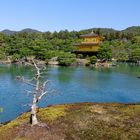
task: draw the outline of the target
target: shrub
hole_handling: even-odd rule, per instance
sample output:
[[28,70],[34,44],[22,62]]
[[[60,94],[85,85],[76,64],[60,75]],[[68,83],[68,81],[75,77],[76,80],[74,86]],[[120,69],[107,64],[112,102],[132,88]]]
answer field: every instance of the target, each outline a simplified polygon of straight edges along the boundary
[[14,53],[12,57],[12,61],[15,62],[19,60],[20,59],[20,55],[15,53]]
[[58,57],[59,64],[64,66],[68,66],[72,64],[76,59],[76,58],[75,54],[73,54],[69,52],[61,52]]
[[95,64],[97,60],[97,57],[96,56],[92,56],[91,58],[90,56],[90,64]]

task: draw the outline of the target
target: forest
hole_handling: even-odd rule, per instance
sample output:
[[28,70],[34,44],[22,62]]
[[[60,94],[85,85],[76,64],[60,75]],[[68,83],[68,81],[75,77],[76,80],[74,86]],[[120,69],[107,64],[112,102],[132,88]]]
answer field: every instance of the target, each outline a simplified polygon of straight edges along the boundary
[[112,58],[118,61],[125,62],[132,62],[136,63],[140,61],[140,26],[133,26],[121,31],[116,30],[109,28],[94,28],[78,31],[74,31],[62,30],[58,32],[48,32],[50,31],[45,32],[41,32],[34,30],[29,29],[27,30],[23,30],[19,32],[0,32],[0,60],[7,60],[7,58],[10,58],[12,62],[20,61],[22,59],[26,59],[27,57],[34,56],[36,59],[41,60],[48,62],[48,60],[54,57],[58,57],[60,64],[65,65],[70,65],[74,60],[75,62],[76,57],[84,57],[81,55],[77,55],[72,52],[74,52],[76,48],[73,44],[80,42],[80,38],[79,36],[83,34],[89,33],[93,31],[103,37],[104,37],[104,39],[101,45],[98,54],[95,56],[99,59],[107,59],[111,60]]

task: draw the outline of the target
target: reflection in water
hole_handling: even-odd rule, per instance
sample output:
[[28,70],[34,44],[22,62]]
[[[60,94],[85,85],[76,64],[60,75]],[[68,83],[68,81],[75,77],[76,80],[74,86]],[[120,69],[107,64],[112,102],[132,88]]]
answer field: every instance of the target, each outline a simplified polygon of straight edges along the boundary
[[65,67],[58,67],[57,72],[57,77],[59,81],[60,82],[67,83],[71,82],[74,76],[74,74],[76,70],[76,68],[70,67],[69,68]]
[[[54,96],[48,95],[44,101],[38,105],[42,106],[46,106],[50,104],[75,103],[73,102],[114,102],[131,103],[140,101],[140,79],[136,78],[140,73],[140,67],[134,66],[124,65],[121,64],[114,68],[102,68],[98,69],[85,67],[47,67],[47,73],[44,77],[46,77],[53,82],[52,87],[59,93]],[[24,112],[30,109],[24,105],[31,102],[31,94],[29,97],[25,92],[25,90],[33,90],[30,86],[19,82],[14,79],[18,75],[22,75],[27,78],[31,78],[34,72],[32,67],[25,67],[14,65],[1,65],[0,68],[0,107],[4,107],[4,112],[0,114],[0,122],[7,121],[14,118],[23,112]]]

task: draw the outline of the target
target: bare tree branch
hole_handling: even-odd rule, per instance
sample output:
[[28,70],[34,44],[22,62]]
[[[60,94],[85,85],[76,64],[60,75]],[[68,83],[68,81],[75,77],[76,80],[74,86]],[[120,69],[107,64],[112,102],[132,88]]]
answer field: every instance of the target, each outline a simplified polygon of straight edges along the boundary
[[46,95],[47,91],[42,93],[41,94],[41,95],[36,99],[41,100],[44,95]]
[[[31,83],[32,80],[28,80],[26,79],[22,76],[18,76],[15,78],[19,81],[27,84],[35,87],[35,84]],[[32,79],[33,79],[33,78],[32,77]]]

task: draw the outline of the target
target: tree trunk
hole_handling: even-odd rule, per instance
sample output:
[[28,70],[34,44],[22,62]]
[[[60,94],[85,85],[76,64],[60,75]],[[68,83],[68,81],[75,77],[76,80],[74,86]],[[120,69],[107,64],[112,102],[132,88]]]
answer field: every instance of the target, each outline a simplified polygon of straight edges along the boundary
[[36,97],[36,93],[34,93],[33,102],[31,108],[31,110],[30,123],[33,125],[39,124],[38,123],[36,112],[37,106],[36,105],[37,101]]

